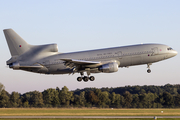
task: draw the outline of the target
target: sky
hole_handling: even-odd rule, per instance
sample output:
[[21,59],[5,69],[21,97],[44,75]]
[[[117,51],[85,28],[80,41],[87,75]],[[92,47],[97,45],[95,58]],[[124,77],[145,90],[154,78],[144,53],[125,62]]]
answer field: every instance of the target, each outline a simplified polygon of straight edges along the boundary
[[10,93],[14,91],[24,94],[23,93],[36,90],[41,92],[49,88],[53,88],[67,86],[70,90],[74,90],[89,87],[94,87],[98,88],[107,87],[118,87],[130,85],[164,85],[169,83],[172,84],[180,84],[180,74],[179,70],[180,64],[180,54],[170,59],[153,64],[151,67],[152,72],[148,75],[147,70],[147,65],[134,66],[127,68],[119,68],[118,72],[114,73],[108,73],[92,74],[96,79],[94,82],[77,82],[78,73],[71,75],[45,75],[16,70],[9,69],[5,62],[11,57],[3,32],[3,29],[11,28],[15,31],[25,40],[30,44],[35,45],[58,43],[59,52],[66,53],[76,51],[81,51],[95,49],[121,46],[145,43],[159,43],[168,45],[180,53],[180,0],[50,0],[31,0],[27,1],[21,0],[2,0],[0,3],[0,69],[0,82],[5,86],[5,90]]

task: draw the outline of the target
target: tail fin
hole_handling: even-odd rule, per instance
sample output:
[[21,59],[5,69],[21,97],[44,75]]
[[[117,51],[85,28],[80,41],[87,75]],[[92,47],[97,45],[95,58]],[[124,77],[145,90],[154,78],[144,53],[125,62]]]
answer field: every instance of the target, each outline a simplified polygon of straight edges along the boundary
[[4,29],[3,32],[4,30],[4,35],[5,35],[8,46],[10,50],[11,56],[18,56],[24,53],[30,49],[30,45],[17,34],[14,30],[10,29]]

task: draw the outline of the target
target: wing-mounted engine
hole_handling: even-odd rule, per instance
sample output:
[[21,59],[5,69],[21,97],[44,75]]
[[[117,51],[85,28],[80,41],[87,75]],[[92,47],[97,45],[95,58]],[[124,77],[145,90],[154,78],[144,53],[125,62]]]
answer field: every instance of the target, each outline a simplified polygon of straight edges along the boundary
[[114,62],[110,63],[108,63],[103,65],[98,68],[99,70],[100,71],[104,73],[111,73],[119,71],[118,70],[118,63]]

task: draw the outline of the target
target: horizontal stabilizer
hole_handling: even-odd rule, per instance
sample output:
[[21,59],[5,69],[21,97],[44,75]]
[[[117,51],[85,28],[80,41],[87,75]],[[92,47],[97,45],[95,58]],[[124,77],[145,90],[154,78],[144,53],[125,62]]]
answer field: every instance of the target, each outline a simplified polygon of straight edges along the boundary
[[11,64],[10,63],[9,68],[18,69],[22,68],[23,70],[23,68],[28,69],[28,68],[33,69],[39,69],[45,67],[39,64],[37,64],[29,66],[20,65],[20,64],[16,62]]
[[20,66],[20,68],[35,68],[33,69],[37,68],[35,69],[43,68],[43,66]]

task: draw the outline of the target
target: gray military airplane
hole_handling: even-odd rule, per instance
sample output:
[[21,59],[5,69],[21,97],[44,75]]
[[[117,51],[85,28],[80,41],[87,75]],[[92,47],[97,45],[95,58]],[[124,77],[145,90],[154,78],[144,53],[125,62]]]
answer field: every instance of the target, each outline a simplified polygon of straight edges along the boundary
[[[147,64],[147,69],[148,67],[147,73],[151,73],[150,66],[153,63],[157,62],[176,56],[178,52],[174,50],[170,47],[166,45],[160,44],[143,44],[127,46],[109,48],[93,50],[76,52],[66,53],[59,53],[57,44],[37,45],[30,45],[19,36],[16,32],[11,29],[5,29],[4,32],[9,49],[12,57],[7,61],[7,65],[11,68],[15,70],[23,70],[31,72],[46,74],[69,74],[80,73],[81,77],[77,77],[77,81],[82,81],[83,79],[86,83],[88,80],[92,81],[96,80],[94,76],[90,76],[91,73],[110,73],[117,72],[119,67],[127,67],[137,65]],[[88,76],[84,76],[84,72],[86,72]]]

